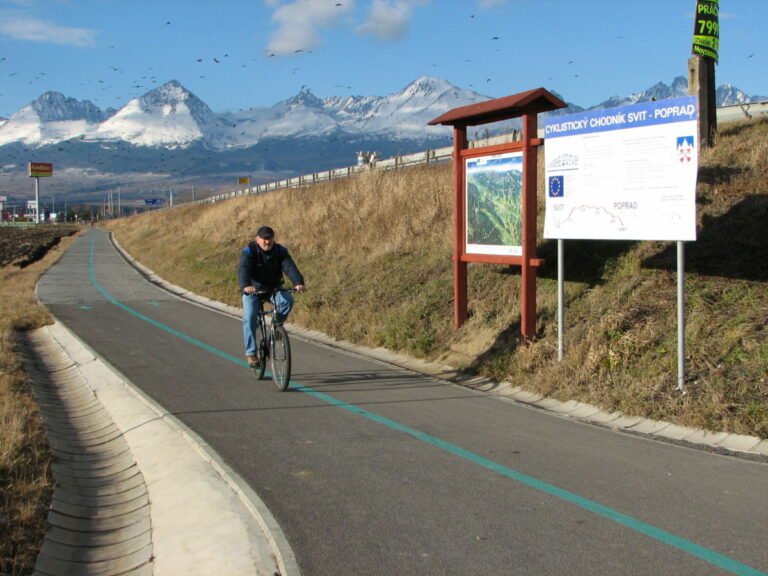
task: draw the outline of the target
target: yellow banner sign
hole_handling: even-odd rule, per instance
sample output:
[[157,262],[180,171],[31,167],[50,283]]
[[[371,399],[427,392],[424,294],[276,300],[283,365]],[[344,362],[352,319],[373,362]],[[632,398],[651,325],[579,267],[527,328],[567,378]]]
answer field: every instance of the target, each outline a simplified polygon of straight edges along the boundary
[[53,164],[49,163],[43,163],[29,162],[29,177],[51,177],[53,172]]

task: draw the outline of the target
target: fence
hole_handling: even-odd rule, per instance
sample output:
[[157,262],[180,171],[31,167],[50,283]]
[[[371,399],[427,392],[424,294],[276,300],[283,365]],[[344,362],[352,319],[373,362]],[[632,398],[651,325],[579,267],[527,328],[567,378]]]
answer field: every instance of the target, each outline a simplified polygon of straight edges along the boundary
[[240,188],[232,192],[220,194],[196,201],[195,203],[210,203],[245,195],[260,194],[279,189],[300,187],[327,181],[350,177],[355,174],[375,168],[384,170],[395,169],[424,164],[441,162],[451,159],[453,147],[436,149],[429,149],[425,151],[376,161],[370,163],[329,170],[285,179],[245,188]]

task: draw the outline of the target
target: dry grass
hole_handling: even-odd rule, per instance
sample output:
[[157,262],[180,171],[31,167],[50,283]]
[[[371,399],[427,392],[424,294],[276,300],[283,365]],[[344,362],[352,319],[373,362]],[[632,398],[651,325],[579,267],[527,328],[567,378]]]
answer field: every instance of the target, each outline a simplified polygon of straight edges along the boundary
[[768,210],[766,169],[768,122],[756,122],[723,128],[716,147],[702,154],[698,192],[699,240],[686,246],[687,310],[687,394],[677,393],[675,248],[668,242],[566,242],[566,359],[557,362],[556,309],[556,243],[543,240],[538,252],[548,263],[539,270],[537,340],[525,343],[519,339],[519,269],[509,266],[469,265],[469,321],[459,330],[452,329],[452,174],[450,164],[389,172],[371,171],[354,178],[203,206],[187,206],[109,223],[123,245],[150,268],[175,283],[233,305],[239,304],[234,268],[239,252],[253,230],[263,224],[273,225],[300,265],[311,290],[302,297],[291,320],[338,338],[447,362],[463,369],[558,398],[584,400],[608,409],[710,429],[768,436],[768,344],[766,336],[768,289],[765,261],[768,255],[764,225]]
[[51,315],[36,300],[34,292],[35,284],[42,273],[60,257],[73,238],[64,238],[59,246],[42,259],[24,268],[13,266],[0,267],[0,573],[11,575],[31,573],[37,557],[45,528],[45,522],[52,492],[53,480],[49,470],[50,452],[36,405],[30,393],[29,382],[22,363],[16,336],[17,331],[33,329],[51,323]]

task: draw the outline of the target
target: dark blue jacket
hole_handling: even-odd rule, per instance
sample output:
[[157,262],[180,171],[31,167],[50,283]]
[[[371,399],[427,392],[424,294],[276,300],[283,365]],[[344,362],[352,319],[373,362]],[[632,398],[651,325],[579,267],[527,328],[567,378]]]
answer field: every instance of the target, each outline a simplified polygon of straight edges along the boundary
[[271,250],[267,252],[261,249],[256,242],[250,242],[241,253],[238,268],[238,279],[241,292],[247,286],[252,286],[259,290],[277,288],[283,284],[283,273],[289,278],[294,286],[304,284],[304,280],[298,268],[285,247],[280,244],[275,243]]

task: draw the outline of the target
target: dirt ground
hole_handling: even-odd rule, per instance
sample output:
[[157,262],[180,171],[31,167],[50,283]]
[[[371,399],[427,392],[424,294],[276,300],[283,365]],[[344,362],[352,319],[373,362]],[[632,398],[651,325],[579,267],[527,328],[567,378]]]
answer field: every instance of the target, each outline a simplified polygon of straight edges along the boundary
[[79,228],[75,226],[59,225],[32,225],[23,227],[17,226],[0,226],[0,267],[11,265],[22,267],[26,266],[43,257],[47,251],[58,244],[61,238],[75,233]]

